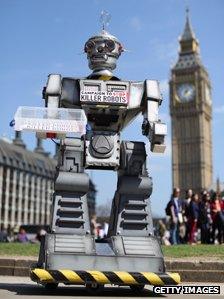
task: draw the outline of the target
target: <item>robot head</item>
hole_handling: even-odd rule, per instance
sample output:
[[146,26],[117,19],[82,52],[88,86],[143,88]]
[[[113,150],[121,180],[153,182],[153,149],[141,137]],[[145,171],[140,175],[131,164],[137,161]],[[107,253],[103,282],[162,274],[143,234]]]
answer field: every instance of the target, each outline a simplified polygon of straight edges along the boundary
[[121,44],[116,37],[115,37],[104,30],[102,30],[102,32],[98,35],[89,38],[85,45],[84,50],[87,54],[87,56],[89,64],[89,68],[95,72],[102,70],[106,70],[110,71],[110,72],[116,68],[116,64],[117,60],[121,54],[124,50]]

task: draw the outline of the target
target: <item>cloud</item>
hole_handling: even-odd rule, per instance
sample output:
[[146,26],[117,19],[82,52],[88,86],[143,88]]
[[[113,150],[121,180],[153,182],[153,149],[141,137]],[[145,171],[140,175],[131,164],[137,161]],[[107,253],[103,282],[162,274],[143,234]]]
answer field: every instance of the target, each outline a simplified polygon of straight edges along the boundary
[[215,107],[214,109],[214,113],[220,114],[224,114],[224,105],[219,106],[221,107]]
[[151,48],[154,52],[156,56],[159,61],[167,61],[173,64],[176,58],[177,54],[177,43],[176,39],[168,42],[163,41],[156,38],[152,40],[151,39],[150,46]]
[[136,31],[140,31],[142,28],[142,23],[140,18],[136,16],[135,16],[131,18],[130,23],[131,27]]

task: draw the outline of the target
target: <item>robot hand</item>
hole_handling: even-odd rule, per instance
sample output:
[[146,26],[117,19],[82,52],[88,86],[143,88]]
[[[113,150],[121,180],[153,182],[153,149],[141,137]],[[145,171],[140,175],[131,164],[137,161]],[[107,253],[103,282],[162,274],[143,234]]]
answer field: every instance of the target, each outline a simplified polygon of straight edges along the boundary
[[153,152],[160,153],[164,153],[166,146],[164,143],[165,136],[167,133],[167,128],[166,124],[159,122],[161,121],[151,123],[146,119],[144,119],[142,126],[142,134],[148,137],[148,138],[151,143],[151,151]]

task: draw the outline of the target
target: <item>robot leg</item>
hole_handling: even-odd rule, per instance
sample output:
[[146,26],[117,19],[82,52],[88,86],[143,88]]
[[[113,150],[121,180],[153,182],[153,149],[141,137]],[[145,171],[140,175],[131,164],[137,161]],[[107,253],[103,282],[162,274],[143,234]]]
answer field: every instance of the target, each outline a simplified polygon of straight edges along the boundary
[[50,233],[46,235],[45,241],[45,245],[41,247],[40,255],[38,263],[39,266],[44,264],[45,268],[52,268],[63,267],[63,258],[66,259],[65,253],[82,254],[93,254],[95,250],[94,240],[90,234],[90,227],[87,203],[87,198],[86,194],[89,189],[89,179],[88,174],[84,173],[83,160],[84,145],[81,139],[68,138],[60,145],[60,149],[58,155],[58,161],[57,172],[55,182],[55,191],[53,195],[53,199],[51,213]]
[[81,284],[96,290],[106,284],[127,285],[136,291],[140,291],[147,284],[155,285],[178,284],[180,280],[179,275],[175,273],[165,273],[163,256],[157,239],[153,236],[151,212],[149,202],[152,186],[151,180],[148,176],[145,167],[146,154],[143,143],[129,142],[122,142],[122,161],[118,181],[118,188],[115,195],[111,214],[110,231],[110,237],[107,243],[98,243],[94,245],[94,240],[89,233],[89,226],[86,199],[85,195],[88,189],[88,179],[83,172],[82,155],[83,143],[79,140],[66,140],[61,149],[61,159],[59,165],[59,170],[55,184],[55,190],[52,214],[51,233],[47,235],[44,250],[44,256],[41,266],[31,269],[31,279],[50,288],[55,288],[58,283],[71,284]]
[[[148,175],[146,167],[146,154],[144,142],[139,142],[123,141],[121,145],[121,164],[118,173],[118,179],[117,190],[114,197],[112,205],[109,229],[109,234],[113,248],[116,254],[127,255],[131,254],[142,255],[152,255],[162,257],[161,249],[158,241],[154,236],[151,210],[150,203],[150,196],[152,192],[152,180]],[[165,269],[158,269],[159,271],[163,271]]]

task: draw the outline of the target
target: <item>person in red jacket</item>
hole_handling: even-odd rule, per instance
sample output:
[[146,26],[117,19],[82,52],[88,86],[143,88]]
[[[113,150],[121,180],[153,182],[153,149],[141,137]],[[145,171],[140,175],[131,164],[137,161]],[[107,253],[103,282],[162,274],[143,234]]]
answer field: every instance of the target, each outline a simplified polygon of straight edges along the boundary
[[218,230],[218,240],[219,244],[223,243],[224,239],[223,241],[224,222],[224,216],[222,210],[222,205],[223,205],[218,194],[216,193],[215,192],[212,196],[211,207],[211,215],[213,223],[212,228],[212,242],[215,243],[215,240],[216,230]]

